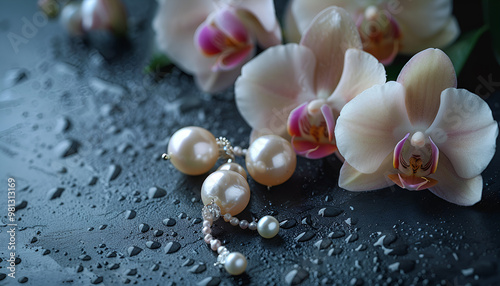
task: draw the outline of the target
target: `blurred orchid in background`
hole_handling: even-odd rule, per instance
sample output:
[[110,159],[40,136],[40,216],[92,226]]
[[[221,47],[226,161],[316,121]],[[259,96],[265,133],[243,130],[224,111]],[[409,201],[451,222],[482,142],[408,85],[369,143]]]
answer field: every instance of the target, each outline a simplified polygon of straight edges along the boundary
[[401,187],[411,190],[419,190],[428,189],[438,196],[450,202],[460,205],[473,205],[481,199],[483,184],[481,173],[493,158],[499,125],[493,119],[491,110],[479,96],[462,89],[456,89],[457,82],[453,66],[446,54],[437,49],[427,49],[417,54],[405,65],[396,82],[389,82],[383,85],[378,85],[366,90],[346,105],[340,113],[335,131],[339,151],[345,159],[339,178],[339,186],[351,191],[361,191],[379,189],[396,184]]
[[289,41],[298,42],[300,37],[317,14],[324,9],[333,5],[346,9],[351,15],[355,21],[363,43],[363,49],[373,55],[385,65],[390,64],[398,53],[413,54],[427,48],[433,47],[442,48],[452,43],[458,36],[460,32],[458,24],[452,14],[452,0],[446,0],[358,0],[291,0],[286,17],[286,36]]
[[[69,34],[75,36],[82,36],[92,31],[101,30],[110,31],[114,36],[122,37],[126,35],[128,27],[127,22],[127,12],[124,4],[119,0],[85,0],[81,2],[70,2],[65,4],[61,11],[59,21]],[[44,13],[53,18],[58,15],[60,7],[58,1],[54,0],[41,0],[37,3]]]
[[331,7],[321,12],[305,32],[300,44],[288,44],[269,48],[244,66],[242,72],[235,85],[236,104],[242,116],[256,133],[265,134],[272,133],[289,139],[287,132],[292,136],[292,144],[297,154],[310,158],[320,158],[331,154],[337,150],[334,135],[335,119],[344,105],[362,91],[376,84],[383,84],[386,80],[384,67],[371,55],[361,50],[361,42],[354,23],[346,11],[337,7]]
[[125,35],[127,31],[127,12],[125,7],[121,0],[84,0],[82,3],[81,14],[82,12],[82,26],[85,31],[98,30],[108,30],[119,36]]
[[153,23],[158,45],[177,66],[186,72],[194,76],[199,87],[203,90],[209,92],[219,91],[231,85],[240,74],[241,68],[256,53],[256,42],[264,49],[281,43],[281,30],[275,14],[274,4],[272,0],[254,0],[250,1],[238,0],[206,0],[174,1],[160,0],[158,11]]

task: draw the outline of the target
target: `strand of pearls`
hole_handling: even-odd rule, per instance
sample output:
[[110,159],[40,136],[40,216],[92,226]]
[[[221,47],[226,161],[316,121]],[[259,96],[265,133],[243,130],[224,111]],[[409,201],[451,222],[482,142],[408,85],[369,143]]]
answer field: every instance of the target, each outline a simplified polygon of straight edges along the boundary
[[272,238],[279,233],[279,222],[273,216],[264,216],[258,222],[254,221],[240,220],[235,216],[245,209],[250,199],[250,190],[247,180],[247,174],[244,168],[235,162],[235,156],[245,156],[246,166],[248,171],[254,180],[269,187],[283,183],[290,178],[296,168],[296,156],[289,142],[278,136],[272,135],[267,135],[257,138],[251,145],[248,150],[232,146],[228,139],[224,137],[215,138],[210,132],[201,127],[184,127],[172,135],[168,147],[168,152],[162,155],[163,159],[170,160],[176,169],[188,175],[198,175],[208,172],[215,164],[219,158],[227,161],[206,178],[201,189],[201,197],[204,204],[202,211],[203,222],[202,229],[203,238],[213,251],[217,251],[218,255],[216,265],[222,265],[230,275],[239,275],[246,271],[247,261],[245,256],[238,252],[231,252],[217,239],[212,236],[212,225],[222,216],[224,220],[234,226],[238,226],[242,229],[256,230],[264,238]]

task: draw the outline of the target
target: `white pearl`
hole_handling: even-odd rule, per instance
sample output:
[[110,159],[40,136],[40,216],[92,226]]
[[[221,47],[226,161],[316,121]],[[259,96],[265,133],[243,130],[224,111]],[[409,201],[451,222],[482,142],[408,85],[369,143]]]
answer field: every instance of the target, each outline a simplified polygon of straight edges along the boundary
[[170,156],[170,161],[179,171],[188,175],[200,175],[209,171],[215,164],[218,158],[218,146],[215,137],[207,130],[199,127],[191,126],[180,129],[174,133],[170,139],[168,146],[168,152]]
[[212,200],[219,206],[223,214],[231,216],[235,216],[245,209],[249,202],[250,198],[250,188],[247,181],[242,176],[235,172],[222,170],[223,171],[216,171],[208,176],[203,183],[201,190],[201,197],[204,204],[206,205],[212,202]]
[[226,163],[220,166],[217,170],[228,170],[237,172],[245,178],[246,181],[247,177],[247,174],[244,168],[240,165],[236,163],[232,162],[230,163]]
[[258,138],[252,143],[248,149],[246,156],[246,166],[249,173],[255,181],[267,186],[273,186],[281,184],[288,180],[291,177],[295,170],[296,164],[296,155],[290,143],[286,140],[276,135],[266,135]]
[[238,252],[231,252],[226,258],[224,264],[224,266],[227,272],[232,275],[239,275],[246,271],[247,263],[246,257],[242,254]]
[[220,240],[216,239],[212,239],[210,242],[210,246],[213,251],[217,251],[217,250],[221,245],[221,244]]
[[275,217],[271,216],[263,216],[259,221],[257,226],[257,230],[260,235],[265,238],[272,238],[278,234],[279,230],[279,223]]

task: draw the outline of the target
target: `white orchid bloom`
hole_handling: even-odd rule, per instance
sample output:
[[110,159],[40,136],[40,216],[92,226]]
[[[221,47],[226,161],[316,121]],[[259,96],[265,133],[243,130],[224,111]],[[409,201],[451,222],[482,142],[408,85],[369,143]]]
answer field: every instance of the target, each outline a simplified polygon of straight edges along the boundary
[[264,134],[272,133],[286,138],[292,137],[292,144],[297,154],[310,158],[320,158],[331,154],[337,150],[334,135],[335,119],[344,105],[362,91],[376,84],[384,83],[386,79],[384,67],[371,55],[361,50],[361,42],[354,22],[346,11],[337,7],[332,7],[321,12],[310,25],[299,44],[290,44],[272,47],[263,52],[245,65],[235,85],[236,104],[241,114],[246,121],[257,133]]
[[127,12],[124,4],[119,0],[84,0],[82,3],[81,10],[82,26],[85,31],[98,30],[109,30],[116,35],[121,36],[125,35],[127,31]]
[[281,43],[281,30],[275,14],[273,0],[254,0],[250,1],[236,0],[160,0],[157,14],[153,22],[158,44],[161,50],[167,54],[172,61],[185,72],[194,76],[199,87],[203,90],[209,92],[219,91],[231,85],[240,74],[241,66],[254,56],[256,43],[265,48]]
[[340,173],[339,186],[351,191],[361,191],[379,189],[396,184],[410,190],[419,190],[428,189],[438,196],[450,202],[460,205],[472,205],[480,201],[483,185],[481,174],[493,157],[498,133],[498,126],[488,105],[478,96],[463,89],[457,89],[456,75],[450,59],[440,49],[427,49],[415,55],[403,68],[396,82],[391,82],[369,88],[345,105],[338,118],[335,131],[338,149],[345,161]]
[[375,56],[384,64],[390,64],[397,53],[414,54],[426,48],[434,47],[442,48],[454,41],[458,36],[460,32],[458,24],[452,13],[452,0],[320,0],[292,0],[286,17],[286,24],[287,37],[289,41],[297,42],[309,24],[319,12],[330,6],[338,6],[344,8],[351,14],[357,25],[363,44],[364,50]]

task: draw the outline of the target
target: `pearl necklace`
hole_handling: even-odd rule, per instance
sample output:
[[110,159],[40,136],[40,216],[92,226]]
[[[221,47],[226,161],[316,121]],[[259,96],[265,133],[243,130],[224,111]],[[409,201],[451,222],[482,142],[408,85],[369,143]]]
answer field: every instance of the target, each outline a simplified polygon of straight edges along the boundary
[[248,150],[232,146],[230,142],[224,137],[215,138],[208,130],[198,127],[190,126],[181,129],[174,133],[170,139],[166,153],[162,155],[163,159],[170,160],[173,166],[182,173],[189,175],[200,175],[206,173],[214,167],[219,158],[227,161],[206,178],[201,187],[201,197],[204,204],[202,211],[203,222],[202,229],[203,238],[213,251],[217,251],[218,255],[216,265],[223,266],[230,275],[239,275],[246,271],[247,261],[245,256],[238,252],[230,252],[220,241],[211,235],[211,228],[216,220],[221,217],[232,225],[258,232],[264,238],[271,239],[279,233],[279,222],[273,216],[264,216],[257,222],[249,222],[245,220],[240,220],[235,216],[244,210],[250,201],[250,188],[247,181],[247,173],[242,166],[234,162],[236,156],[245,156],[245,164],[248,172],[255,181],[269,187],[281,184],[288,180],[295,171],[296,163],[296,155],[290,143],[281,137],[274,135],[264,135],[253,141]]

